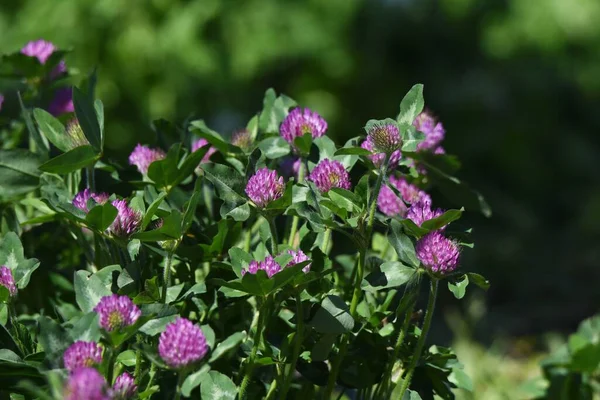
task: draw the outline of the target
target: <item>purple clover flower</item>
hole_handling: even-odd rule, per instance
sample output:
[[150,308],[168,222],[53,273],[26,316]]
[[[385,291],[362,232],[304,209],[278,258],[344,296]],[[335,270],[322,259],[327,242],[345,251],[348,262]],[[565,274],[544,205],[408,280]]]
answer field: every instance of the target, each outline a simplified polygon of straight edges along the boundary
[[402,197],[398,197],[394,191],[388,185],[382,186],[377,201],[378,207],[381,212],[388,216],[405,216],[407,211],[406,203],[411,204],[423,200],[431,201],[430,196],[425,192],[421,190],[416,186],[409,183],[403,178],[398,178],[394,176],[390,176],[389,181],[400,193]]
[[[292,255],[293,259],[285,266],[287,267],[291,267],[299,263],[310,260],[302,250],[293,251],[295,250],[288,250],[288,254]],[[310,263],[301,269],[304,273],[308,273],[310,270],[311,265]]]
[[138,143],[132,152],[129,157],[129,165],[135,165],[140,173],[147,174],[149,166],[155,161],[164,159],[166,156],[165,152],[161,149],[153,149],[148,146],[142,145]]
[[261,168],[248,180],[245,191],[249,198],[260,208],[266,207],[269,203],[282,197],[285,186],[283,178],[279,176],[276,171],[265,168]]
[[247,129],[243,129],[235,132],[232,136],[231,143],[236,146],[244,150],[249,150],[253,143],[253,141],[249,131]]
[[76,207],[85,212],[89,212],[88,206],[88,202],[90,198],[94,200],[97,204],[103,204],[107,202],[109,197],[108,193],[93,193],[88,187],[79,193],[73,198],[72,204]]
[[[369,140],[365,140],[361,145],[361,147],[374,153],[374,154],[368,156],[371,161],[377,168],[381,167],[385,160],[385,153],[378,153],[374,151],[373,143]],[[397,150],[391,153],[389,164],[389,170],[395,169],[398,165],[401,157],[401,150]]]
[[270,254],[264,260],[259,262],[254,260],[248,265],[247,269],[242,268],[241,272],[242,276],[248,273],[252,274],[256,274],[258,270],[264,270],[269,278],[270,278],[277,273],[281,271],[281,267]]
[[416,225],[421,226],[423,222],[441,216],[444,211],[438,208],[434,210],[431,209],[431,199],[423,199],[425,200],[420,200],[412,204],[407,213],[405,218],[412,220]]
[[402,142],[399,129],[395,124],[379,121],[369,125],[370,125],[368,130],[367,141],[371,143],[372,150],[379,153],[391,153],[399,149]]
[[17,289],[11,269],[4,265],[0,267],[0,286],[3,286],[7,288],[11,296],[15,296],[17,292]]
[[442,124],[436,120],[429,112],[425,111],[418,115],[413,124],[417,129],[425,134],[425,138],[417,147],[417,151],[433,151],[437,154],[440,154],[438,149],[443,150],[440,145],[445,135],[445,131]]
[[48,107],[48,112],[55,116],[62,115],[60,114],[70,113],[74,112],[74,106],[72,98],[72,89],[69,87],[62,87],[64,88],[57,89],[53,98]]
[[129,373],[125,372],[116,378],[115,382],[112,389],[112,400],[126,400],[133,397],[137,390],[137,386],[133,377]]
[[117,216],[112,224],[108,229],[114,236],[123,237],[127,237],[136,232],[140,228],[142,220],[142,215],[139,211],[135,210],[128,206],[127,201],[118,199],[111,202],[118,212]]
[[[209,142],[204,138],[200,138],[192,142],[192,152],[194,152],[203,147],[209,144]],[[205,163],[210,162],[210,157],[218,150],[212,146],[210,146],[206,153],[203,157],[201,161],[201,163]]]
[[102,357],[103,349],[97,342],[76,341],[66,349],[63,355],[63,361],[65,368],[71,372],[84,367],[91,367],[102,362]]
[[421,238],[416,244],[415,248],[417,257],[425,268],[435,273],[445,274],[454,271],[457,267],[460,253],[458,244],[454,241],[445,237],[440,231],[433,231]]
[[308,180],[312,181],[323,194],[334,188],[341,188],[350,190],[351,186],[348,173],[342,164],[338,161],[334,160],[324,159],[316,166],[314,168],[308,177]]
[[302,163],[302,159],[294,156],[290,156],[282,159],[280,163],[283,175],[286,177],[291,178],[291,177],[298,178],[300,169]]
[[41,39],[39,40],[29,42],[21,49],[21,53],[27,56],[37,58],[41,64],[45,64],[49,57],[53,54],[56,49],[53,43]]
[[181,368],[200,360],[206,355],[208,348],[205,337],[199,326],[184,318],[178,318],[172,323],[168,324],[164,332],[160,335],[158,348],[159,354],[164,361],[172,368]]
[[317,113],[307,108],[295,108],[288,114],[280,126],[280,134],[286,141],[292,145],[296,137],[301,137],[306,133],[310,133],[314,139],[323,136],[327,130],[328,126],[326,121]]
[[109,332],[118,329],[134,324],[137,321],[141,314],[140,310],[131,300],[128,296],[120,296],[116,294],[102,297],[99,303],[92,309],[100,315],[99,323],[102,328]]
[[111,400],[111,396],[109,395],[106,381],[102,375],[95,369],[90,367],[84,367],[76,370],[71,374],[64,389],[64,400]]

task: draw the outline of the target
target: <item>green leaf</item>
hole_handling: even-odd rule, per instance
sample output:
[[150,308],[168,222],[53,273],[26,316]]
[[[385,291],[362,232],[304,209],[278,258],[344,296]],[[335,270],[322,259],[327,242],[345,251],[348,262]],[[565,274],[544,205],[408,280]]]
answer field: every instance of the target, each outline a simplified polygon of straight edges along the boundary
[[105,202],[107,203],[101,205],[97,205],[90,210],[86,216],[86,221],[89,227],[93,228],[103,233],[114,221],[117,216],[118,212],[116,208],[109,202]]
[[90,144],[97,153],[102,153],[102,136],[100,126],[93,101],[77,87],[73,87],[73,102],[76,116],[83,131]]
[[417,131],[413,125],[405,124],[401,124],[400,127],[402,139],[402,147],[401,149],[403,153],[408,152],[412,152],[416,151],[419,144],[425,139],[425,135],[421,132]]
[[238,390],[238,389],[228,376],[215,371],[210,371],[204,378],[201,383],[201,398],[204,400],[235,400]]
[[402,232],[402,226],[397,220],[392,220],[391,225],[392,231],[388,238],[389,242],[395,250],[400,260],[409,265],[417,267],[421,264],[418,259],[417,259],[413,243],[409,237]]
[[334,155],[337,156],[347,155],[368,156],[373,154],[374,153],[370,151],[361,147],[345,147],[337,150]]
[[461,366],[455,365],[452,369],[452,371],[448,377],[448,381],[454,384],[457,388],[462,389],[473,392],[473,384],[471,379],[464,371]]
[[230,213],[238,219],[244,217],[247,212],[243,209],[239,212],[235,212],[236,208],[244,205],[247,201],[244,195],[245,183],[245,179],[237,172],[231,168],[221,164],[202,164],[201,167],[204,172],[206,177],[215,187],[220,199],[224,202],[221,208],[221,215],[224,219]]
[[348,306],[340,297],[333,295],[328,295],[322,302],[320,307],[309,324],[319,332],[327,334],[342,334],[351,331],[354,326],[354,318],[350,315]]
[[338,206],[345,209],[349,212],[358,211],[362,210],[363,206],[363,201],[358,195],[351,191],[340,188],[332,188],[328,193],[328,195],[333,202]]
[[43,155],[45,158],[50,149],[48,142],[40,133],[33,123],[31,110],[30,110],[24,106],[20,93],[21,92],[17,92],[17,96],[21,110],[21,114],[25,122],[25,124],[29,133],[29,137],[36,147],[33,152]]
[[152,162],[148,168],[147,176],[159,187],[166,188],[177,179],[178,173],[178,166],[183,149],[181,143],[174,143],[169,149],[165,158],[163,159]]
[[101,334],[98,319],[99,321],[99,315],[95,312],[92,311],[82,316],[75,322],[73,326],[69,331],[70,338],[74,341],[80,340],[85,341],[92,341],[96,342],[100,340]]
[[400,107],[400,112],[397,119],[399,123],[408,124],[412,125],[417,116],[421,113],[424,107],[423,88],[423,84],[415,84],[404,97],[401,102]]
[[7,199],[29,192],[35,189],[39,186],[39,180],[40,172],[38,168],[44,159],[40,154],[35,154],[23,149],[13,149],[9,150],[0,150],[0,200]]
[[209,360],[209,364],[217,360],[226,353],[230,350],[235,348],[244,341],[247,335],[245,331],[237,332],[231,335],[223,341],[219,343],[213,351]]
[[454,294],[455,298],[459,299],[463,298],[466,292],[466,289],[469,283],[469,278],[467,274],[464,274],[460,280],[454,282],[448,281],[448,287],[450,291]]
[[149,336],[155,336],[164,331],[167,325],[177,319],[177,315],[176,314],[172,315],[159,318],[154,318],[148,321],[143,325],[139,329],[139,331]]
[[125,366],[130,367],[134,366],[136,363],[136,352],[132,350],[127,350],[122,352],[117,356],[116,361],[117,363],[121,363]]
[[209,128],[203,120],[198,120],[190,122],[190,130],[195,132],[199,136],[205,139],[215,148],[224,155],[228,153],[239,152],[239,149],[224,140],[219,133]]
[[112,294],[109,288],[103,285],[102,281],[94,274],[90,274],[89,272],[81,270],[75,273],[74,283],[76,300],[77,303],[83,312],[91,312],[103,296],[109,296]]
[[[99,129],[100,127],[101,143],[101,149],[105,148],[104,147],[104,141],[105,137],[104,132],[104,107],[102,102],[99,98],[94,101],[94,107],[97,118]],[[92,96],[93,98],[93,93]]]
[[64,174],[76,171],[82,168],[92,164],[97,161],[99,157],[94,148],[88,145],[84,145],[75,148],[50,160],[39,166],[39,169],[46,172],[60,174]]
[[163,223],[160,228],[144,232],[136,233],[131,238],[138,239],[143,242],[148,241],[158,241],[171,240],[180,238],[182,234],[181,230],[182,226],[182,213],[174,208],[168,216],[163,219]]
[[166,192],[161,192],[157,198],[151,203],[146,212],[144,215],[142,222],[142,231],[144,231],[152,220],[152,218],[160,206],[166,196]]
[[312,135],[310,132],[306,132],[308,133],[305,133],[301,136],[296,137],[294,140],[294,147],[299,151],[301,155],[307,156],[309,155],[312,144]]
[[41,132],[49,141],[61,151],[66,152],[71,149],[72,143],[70,138],[67,133],[65,128],[61,122],[45,110],[37,108],[33,110],[33,115]]
[[265,92],[263,103],[263,109],[259,116],[258,125],[261,132],[268,133],[278,133],[280,124],[286,116],[289,108],[295,106],[296,102],[288,97],[282,95],[278,97],[273,89],[271,88]]
[[65,329],[53,320],[42,315],[39,319],[40,332],[38,339],[43,348],[47,358],[52,362],[57,362],[62,356],[64,352],[70,344],[69,336]]
[[368,275],[362,285],[364,290],[374,292],[383,289],[401,286],[407,283],[416,276],[417,270],[402,263],[397,261],[389,261],[384,263],[380,267],[380,272],[376,271]]
[[203,365],[200,370],[188,376],[183,383],[181,389],[181,393],[186,397],[190,397],[193,390],[201,384],[203,380],[207,377],[210,370],[210,365]]
[[182,233],[185,234],[192,225],[196,210],[202,195],[202,180],[197,179],[192,195],[189,201],[187,202],[182,222]]
[[40,263],[37,259],[26,259],[24,256],[24,249],[18,236],[13,232],[8,232],[0,242],[0,265],[4,265],[11,269],[15,281],[19,289],[24,289],[28,284],[32,273],[39,267]]
[[258,146],[263,154],[269,159],[274,159],[282,157],[290,153],[291,149],[287,141],[285,141],[282,137],[278,136],[273,136],[275,137],[270,137],[259,142]]
[[490,285],[490,283],[486,278],[479,274],[473,273],[468,273],[465,275],[467,275],[470,281],[481,288],[485,290],[489,289]]
[[421,227],[430,231],[438,230],[439,229],[458,219],[462,216],[463,209],[457,210],[453,209],[445,212],[438,217],[428,220],[424,221],[421,226]]

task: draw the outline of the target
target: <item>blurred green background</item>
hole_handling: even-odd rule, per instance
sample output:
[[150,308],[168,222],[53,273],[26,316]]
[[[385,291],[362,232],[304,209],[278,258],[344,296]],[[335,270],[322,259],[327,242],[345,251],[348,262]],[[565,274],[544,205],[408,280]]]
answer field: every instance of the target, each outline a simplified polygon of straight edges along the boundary
[[[242,126],[260,109],[264,90],[271,86],[321,113],[330,124],[329,134],[338,141],[360,134],[367,119],[395,116],[402,97],[414,83],[424,82],[426,105],[442,120],[447,132],[444,147],[463,161],[462,177],[485,195],[494,212],[491,220],[471,213],[466,221],[474,226],[475,249],[464,251],[464,268],[484,274],[493,284],[487,295],[472,289],[467,305],[458,310],[458,302],[444,295],[433,334],[446,343],[454,340],[481,394],[494,387],[486,399],[512,398],[515,385],[535,375],[538,355],[554,343],[546,332],[565,333],[574,330],[578,322],[598,311],[600,268],[600,73],[600,2],[596,0],[369,0],[285,1],[263,0],[129,0],[24,0],[0,5],[0,52],[16,51],[30,40],[43,38],[74,51],[67,57],[68,66],[84,75],[99,66],[98,96],[104,101],[107,117],[107,145],[124,159],[138,141],[151,144],[154,139],[149,122],[161,117],[178,122],[191,116],[204,118],[211,127],[226,134]],[[444,199],[434,194],[434,203],[445,205]]]

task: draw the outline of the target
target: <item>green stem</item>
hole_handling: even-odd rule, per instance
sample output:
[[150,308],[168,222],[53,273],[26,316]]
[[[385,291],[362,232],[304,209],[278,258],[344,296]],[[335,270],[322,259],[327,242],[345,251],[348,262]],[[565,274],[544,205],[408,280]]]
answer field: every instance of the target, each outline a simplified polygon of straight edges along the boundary
[[[259,310],[258,312],[259,314],[258,321],[254,337],[254,341],[250,356],[249,356],[245,374],[240,386],[239,393],[239,399],[244,400],[246,397],[246,390],[252,376],[254,365],[255,360],[260,344],[261,338],[264,322],[266,315]],[[262,308],[266,308],[266,304],[263,304]]]
[[143,339],[141,334],[137,334],[139,335],[136,335],[136,340],[139,347],[136,352],[136,361],[135,365],[134,374],[135,383],[139,386],[140,382],[141,369],[142,353],[141,346]]
[[329,246],[331,235],[331,229],[329,228],[327,228],[323,234],[323,239],[322,243],[321,248],[324,254],[327,254],[327,251]]
[[270,217],[266,219],[268,221],[271,234],[272,255],[275,257],[278,255],[278,241],[276,228],[274,218]]
[[170,286],[171,282],[171,267],[173,255],[174,254],[170,251],[169,251],[166,258],[163,273],[163,285],[161,299],[162,303],[166,303],[167,288]]
[[405,377],[402,384],[398,398],[403,398],[404,394],[409,387],[417,364],[420,358],[427,336],[431,324],[434,311],[438,287],[438,280],[432,277],[427,309],[425,314],[423,326],[421,330],[421,335],[416,345],[415,350]]
[[271,384],[267,393],[265,400],[269,400],[273,398],[275,394],[277,387],[277,382],[279,382],[275,379],[274,379]]
[[357,270],[356,277],[354,285],[353,295],[350,308],[350,313],[355,319],[356,315],[356,311],[360,297],[362,292],[361,285],[363,279],[364,273],[364,267],[366,256],[366,249],[361,249],[358,260]]
[[95,177],[94,170],[95,164],[93,164],[86,167],[87,188],[91,190],[93,193],[95,190]]
[[108,367],[107,376],[107,381],[110,387],[113,383],[114,368],[115,360],[120,348],[120,346],[116,346],[118,347],[113,347],[110,354]]
[[[295,247],[294,245],[296,233],[298,228],[299,221],[299,217],[298,216],[294,216],[292,222],[290,233],[288,240],[288,245],[291,247]],[[298,173],[298,178],[297,183],[299,183],[303,182],[305,173],[305,164],[303,160],[301,160],[301,162]]]
[[285,400],[291,384],[301,349],[303,338],[304,324],[303,307],[299,293],[295,294],[296,308],[296,317],[297,321],[296,326],[296,334],[294,338],[294,346],[291,360],[282,389],[281,390],[279,399]]
[[180,371],[178,375],[178,380],[175,393],[174,400],[179,400],[181,396],[181,388],[186,375],[183,371]]

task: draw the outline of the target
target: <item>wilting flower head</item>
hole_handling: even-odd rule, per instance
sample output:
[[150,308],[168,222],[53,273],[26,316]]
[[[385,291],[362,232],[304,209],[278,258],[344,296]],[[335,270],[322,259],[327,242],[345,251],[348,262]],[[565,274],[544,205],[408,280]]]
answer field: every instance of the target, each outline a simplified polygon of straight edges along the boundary
[[[210,143],[205,139],[204,138],[200,138],[192,142],[192,152],[194,152],[202,147],[203,147]],[[218,150],[212,146],[210,146],[206,153],[203,157],[201,161],[201,163],[205,163],[210,161],[211,154],[212,155]]]
[[125,327],[134,324],[141,315],[141,311],[131,300],[128,296],[120,296],[116,294],[102,297],[99,303],[94,307],[94,311],[99,314],[100,317],[99,322],[100,326],[107,331],[111,331]]
[[71,141],[71,148],[74,148],[90,144],[85,135],[77,119],[73,117],[67,124],[66,128],[66,132],[69,137]]
[[117,199],[110,203],[117,209],[118,213],[117,216],[112,224],[108,229],[113,235],[121,237],[126,237],[136,232],[140,227],[142,219],[142,215],[139,211],[135,210],[128,206],[126,201]]
[[[293,258],[286,266],[286,267],[290,267],[302,262],[310,260],[302,250],[293,251],[295,250],[288,250],[288,252]],[[311,265],[312,264],[307,264],[306,266],[302,268],[303,273],[308,273],[310,269]]]
[[261,168],[248,181],[245,191],[248,196],[258,207],[263,208],[267,206],[271,202],[281,197],[285,188],[285,184],[282,177],[279,177],[276,171],[265,168]]
[[327,130],[327,122],[317,113],[307,108],[295,108],[288,114],[280,126],[280,134],[285,140],[291,144],[293,144],[295,138],[303,136],[306,133],[310,133],[314,139],[323,136]]
[[423,199],[425,200],[420,200],[412,204],[407,213],[406,218],[412,220],[416,225],[421,226],[423,222],[431,219],[436,218],[442,215],[443,211],[439,208],[434,210],[431,209],[431,203],[430,199]]
[[387,185],[383,186],[380,191],[377,202],[379,210],[387,216],[405,216],[407,211],[406,203],[410,204],[422,200],[431,200],[429,195],[414,185],[408,183],[405,179],[396,177],[392,175],[389,179],[390,183],[400,192],[401,197],[398,197],[394,191]]
[[71,372],[83,367],[91,367],[102,362],[102,355],[103,349],[97,342],[76,341],[64,352],[63,357],[64,367]]
[[314,182],[318,189],[323,193],[327,192],[333,188],[341,188],[349,190],[351,186],[348,173],[339,161],[324,159],[313,169],[308,178],[310,181]]
[[4,265],[0,267],[0,285],[7,288],[11,296],[16,295],[17,289],[11,269]]
[[129,165],[135,165],[140,173],[146,174],[150,165],[155,161],[164,159],[166,155],[164,151],[160,149],[154,149],[144,145],[138,143],[132,152],[129,157]]
[[[376,167],[380,168],[384,162],[386,154],[384,153],[379,153],[375,152],[374,147],[372,142],[367,139],[361,145],[361,147],[374,153],[374,154],[368,156],[371,161]],[[397,150],[391,153],[389,164],[389,169],[393,169],[397,167],[401,157],[401,150]]]
[[115,382],[112,389],[112,400],[125,400],[130,398],[134,396],[137,390],[137,386],[134,379],[131,375],[126,372],[124,372],[116,378]]
[[375,122],[369,126],[367,133],[367,139],[372,145],[374,151],[381,153],[391,153],[399,149],[402,142],[399,129],[395,124],[384,122]]
[[256,274],[258,270],[264,270],[269,278],[281,271],[281,267],[270,254],[264,260],[259,262],[255,261],[251,261],[246,270],[244,267],[241,271],[242,275],[244,275],[247,273]]
[[[442,124],[436,120],[429,112],[425,111],[418,115],[413,124],[417,129],[425,134],[425,138],[417,147],[417,151],[429,150],[430,151],[436,151],[436,154],[439,154],[437,150],[445,136],[445,131]],[[441,149],[443,153],[443,149]]]
[[457,268],[459,257],[459,247],[457,243],[447,238],[439,231],[433,231],[421,238],[417,243],[415,247],[417,257],[425,268],[435,273],[439,273],[443,274],[451,272]]
[[203,358],[207,352],[208,348],[205,337],[199,326],[184,318],[179,318],[172,323],[168,324],[165,330],[160,336],[158,348],[159,354],[164,361],[172,368],[179,368],[184,367]]
[[74,106],[72,98],[72,89],[69,87],[64,87],[56,90],[54,97],[48,107],[48,112],[55,116],[57,116],[66,113],[70,113],[74,112]]
[[107,202],[109,197],[108,193],[94,193],[88,188],[87,188],[77,193],[72,202],[73,205],[78,208],[85,212],[88,212],[88,202],[90,198],[94,200],[97,204],[103,204]]
[[110,400],[110,396],[108,393],[106,380],[104,378],[96,369],[89,367],[84,367],[76,370],[71,374],[64,389],[64,400]]
[[232,144],[244,150],[248,150],[252,146],[253,142],[249,131],[245,129],[237,131],[233,135],[231,141]]

